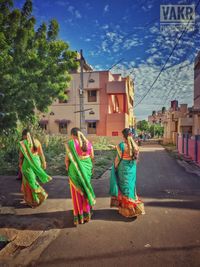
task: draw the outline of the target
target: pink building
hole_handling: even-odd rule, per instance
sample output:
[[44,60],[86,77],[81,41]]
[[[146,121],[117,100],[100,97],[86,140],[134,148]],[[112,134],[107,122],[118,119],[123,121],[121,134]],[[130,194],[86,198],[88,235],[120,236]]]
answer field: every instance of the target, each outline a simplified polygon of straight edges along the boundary
[[193,116],[193,134],[196,135],[200,135],[200,52],[199,52],[196,58],[194,68],[194,104],[192,112]]
[[200,51],[197,56],[195,61],[194,72],[194,109],[200,109]]
[[[133,113],[134,93],[134,85],[130,77],[123,77],[119,74],[113,74],[109,71],[93,71],[89,68],[85,70],[83,77],[84,79],[84,93],[85,127],[87,134],[91,134],[101,136],[116,136],[120,135],[123,128],[135,125],[135,118]],[[66,91],[68,98],[67,102],[62,103],[57,100],[53,103],[48,114],[43,114],[40,123],[43,128],[45,128],[48,133],[53,134],[69,134],[72,127],[80,127],[80,100],[79,96],[80,82],[80,73],[73,73],[70,87]]]
[[161,111],[157,111],[154,115],[149,115],[148,117],[148,121],[150,125],[159,123],[159,124],[163,125],[164,122],[166,117],[166,111],[165,111],[159,110]]

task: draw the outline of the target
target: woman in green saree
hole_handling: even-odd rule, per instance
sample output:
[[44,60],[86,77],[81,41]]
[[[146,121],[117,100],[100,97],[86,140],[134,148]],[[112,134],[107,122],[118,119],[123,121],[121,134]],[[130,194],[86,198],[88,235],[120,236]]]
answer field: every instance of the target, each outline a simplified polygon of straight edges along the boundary
[[111,170],[110,185],[111,207],[118,207],[120,214],[126,217],[134,217],[144,213],[144,206],[142,202],[139,198],[136,193],[136,176],[137,160],[139,153],[139,149],[137,145],[134,141],[131,132],[129,128],[125,128],[122,132],[124,141],[120,143],[117,147],[117,155],[114,163]]
[[38,140],[33,138],[30,134],[26,128],[22,133],[22,140],[19,144],[20,149],[19,160],[19,167],[21,171],[22,175],[22,186],[21,190],[24,195],[24,199],[27,204],[33,208],[34,208],[42,204],[42,202],[46,199],[48,195],[38,182],[36,176],[42,183],[46,183],[52,179],[45,171],[46,167],[46,163],[41,144]]
[[65,162],[69,177],[69,182],[72,200],[73,208],[74,221],[74,225],[83,224],[84,222],[88,222],[91,218],[91,209],[93,205],[94,207],[95,201],[95,195],[91,183],[91,179],[93,166],[92,162],[94,158],[93,148],[91,143],[87,140],[79,128],[73,128],[71,131],[71,138],[66,145],[66,157]]

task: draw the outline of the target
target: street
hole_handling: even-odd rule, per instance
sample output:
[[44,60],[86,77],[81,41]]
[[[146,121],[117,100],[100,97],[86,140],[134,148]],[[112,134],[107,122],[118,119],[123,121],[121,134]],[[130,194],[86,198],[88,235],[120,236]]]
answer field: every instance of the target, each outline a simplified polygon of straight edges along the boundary
[[[93,220],[87,224],[74,227],[72,223],[72,208],[68,183],[66,177],[55,177],[45,188],[49,194],[49,198],[43,205],[36,209],[29,209],[22,201],[22,196],[20,192],[20,182],[15,180],[15,177],[0,177],[0,197],[1,205],[0,220],[1,234],[13,235],[11,242],[0,252],[2,266],[38,266],[43,267],[58,266],[145,266],[175,266],[193,267],[200,266],[200,177],[194,174],[188,173],[177,163],[176,159],[169,155],[161,145],[145,145],[141,147],[140,160],[138,165],[137,184],[137,190],[138,194],[144,202],[146,214],[135,219],[127,219],[118,214],[117,209],[110,209],[109,204],[110,199],[108,194],[109,186],[109,170],[100,179],[92,181],[97,198],[97,203],[94,210]],[[15,257],[10,257],[11,253]]]

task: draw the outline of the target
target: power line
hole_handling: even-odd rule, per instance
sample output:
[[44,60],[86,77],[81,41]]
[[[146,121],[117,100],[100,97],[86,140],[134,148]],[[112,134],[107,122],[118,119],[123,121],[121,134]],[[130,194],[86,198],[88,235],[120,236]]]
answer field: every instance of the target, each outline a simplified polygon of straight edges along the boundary
[[108,70],[109,71],[115,66],[119,64],[123,59],[124,61],[124,58],[121,58],[121,59],[112,65]]
[[[156,78],[148,90],[145,94],[141,99],[134,107],[138,106],[148,94],[152,89],[154,85],[157,81],[164,69],[172,55],[176,48],[179,42],[183,35],[186,31],[191,19],[191,17],[186,26],[178,38],[170,54],[165,62]],[[196,10],[197,9],[200,2],[200,0],[199,0],[195,8],[195,12]]]

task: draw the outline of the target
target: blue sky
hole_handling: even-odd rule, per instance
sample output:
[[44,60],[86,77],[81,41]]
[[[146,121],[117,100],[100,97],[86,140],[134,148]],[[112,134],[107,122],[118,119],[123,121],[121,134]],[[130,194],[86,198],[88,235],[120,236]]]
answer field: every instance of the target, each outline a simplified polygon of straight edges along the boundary
[[[33,0],[33,13],[37,20],[38,25],[43,22],[47,22],[54,17],[60,23],[60,32],[59,37],[69,43],[72,50],[78,50],[83,49],[84,55],[89,64],[95,69],[109,69],[112,65],[121,60],[111,71],[115,73],[130,74],[135,82],[135,113],[138,120],[145,118],[151,114],[152,110],[159,110],[164,106],[168,107],[171,99],[177,99],[181,103],[187,103],[191,106],[193,102],[193,64],[195,55],[200,48],[199,16],[200,8],[200,4],[197,10],[195,22],[195,31],[187,32],[183,35],[166,66],[166,67],[153,87],[141,103],[137,105],[143,97],[148,91],[173,48],[181,31],[168,30],[165,32],[160,31],[160,5],[167,4],[197,4],[199,0],[191,1],[165,0],[161,1],[157,0],[69,0]],[[14,0],[15,6],[21,8],[24,2],[21,0]]]

